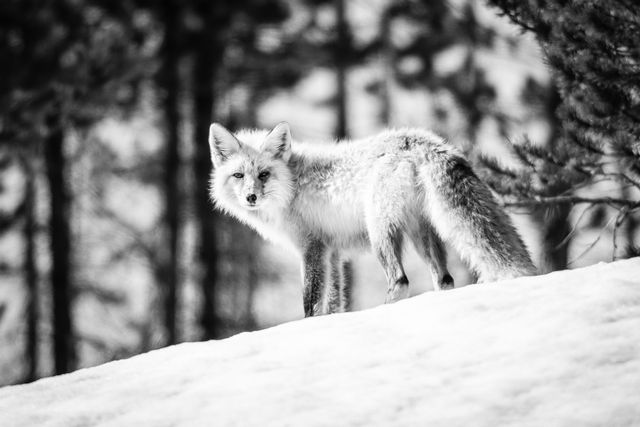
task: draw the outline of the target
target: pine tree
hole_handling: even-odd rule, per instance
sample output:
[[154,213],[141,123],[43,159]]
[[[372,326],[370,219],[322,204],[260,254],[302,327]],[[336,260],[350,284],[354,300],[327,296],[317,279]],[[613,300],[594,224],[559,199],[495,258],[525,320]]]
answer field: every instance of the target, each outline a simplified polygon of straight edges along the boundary
[[25,175],[23,232],[25,243],[25,250],[23,264],[24,275],[27,288],[27,305],[26,309],[27,325],[27,335],[25,349],[25,359],[28,363],[25,378],[25,382],[35,381],[38,377],[38,361],[39,357],[38,338],[39,306],[40,299],[38,285],[39,274],[36,262],[36,241],[37,231],[36,200],[32,153],[27,152],[21,159],[23,170]]
[[179,280],[178,269],[179,259],[178,246],[180,227],[179,211],[182,204],[182,195],[179,183],[180,171],[180,89],[180,69],[183,46],[181,23],[182,16],[180,4],[175,0],[164,0],[159,4],[161,20],[164,25],[163,42],[159,52],[160,62],[157,79],[161,102],[166,124],[165,133],[166,137],[164,159],[163,184],[165,203],[163,220],[166,238],[162,245],[164,249],[160,260],[159,291],[162,298],[165,342],[168,346],[178,342],[177,315],[179,305]]
[[[489,0],[523,30],[534,33],[553,72],[561,100],[557,113],[560,125],[560,142],[552,146],[545,146],[536,141],[525,141],[513,145],[515,154],[520,158],[522,166],[520,170],[509,170],[493,161],[487,162],[494,172],[493,187],[507,197],[510,206],[571,206],[584,203],[589,207],[600,205],[616,209],[609,222],[613,227],[613,256],[616,256],[618,228],[624,223],[635,224],[640,208],[640,201],[637,196],[640,189],[640,45],[637,40],[640,29],[640,10],[633,1],[627,0],[566,2],[554,0],[544,1]],[[579,191],[602,182],[616,183],[622,190],[620,195],[588,196]],[[627,231],[629,244],[633,245],[633,230]]]
[[[220,111],[225,95],[239,84],[248,84],[250,93],[257,99],[265,95],[274,82],[280,82],[289,76],[289,62],[285,61],[279,75],[276,67],[277,59],[288,59],[280,51],[268,53],[261,52],[257,47],[259,31],[264,24],[282,22],[287,16],[285,4],[278,0],[211,1],[197,0],[190,7],[198,24],[192,27],[189,38],[189,53],[193,55],[194,66],[192,70],[194,109],[194,197],[196,209],[197,225],[200,237],[198,257],[203,270],[199,282],[203,297],[200,321],[204,339],[219,338],[226,334],[223,322],[219,315],[219,305],[220,277],[218,269],[223,255],[220,250],[222,217],[211,208],[209,196],[209,181],[211,166],[207,137],[210,124],[216,120],[234,129],[234,115],[223,115]],[[255,251],[255,246],[244,250]],[[241,245],[247,239],[239,239]],[[254,262],[252,257],[245,261]],[[281,50],[289,46],[285,43]]]
[[[492,104],[496,92],[487,80],[483,69],[478,64],[476,58],[476,49],[491,47],[495,36],[493,30],[484,26],[477,21],[475,9],[472,2],[464,3],[459,13],[455,13],[452,7],[446,1],[420,0],[391,2],[383,12],[382,27],[378,44],[383,50],[384,54],[393,56],[391,71],[393,81],[406,88],[425,88],[431,91],[445,91],[451,95],[466,119],[464,136],[470,146],[464,147],[470,150],[475,145],[477,129],[484,118],[494,116],[496,112]],[[464,58],[460,66],[445,73],[440,73],[433,67],[438,56],[454,46],[465,46]],[[402,46],[395,46],[387,39],[395,20],[401,20],[413,28],[411,41]],[[419,61],[419,66],[406,68],[400,65],[407,59]],[[448,111],[440,110],[439,114],[446,115]]]
[[53,328],[55,369],[56,373],[64,373],[73,369],[76,363],[75,338],[72,315],[72,268],[73,246],[70,221],[72,195],[69,188],[65,147],[65,138],[70,129],[87,126],[103,116],[108,107],[129,103],[136,90],[129,90],[140,70],[134,26],[130,20],[129,2],[114,3],[100,0],[72,1],[60,0],[48,2],[8,0],[0,4],[0,61],[3,65],[0,70],[0,140],[4,144],[38,144],[42,146],[50,201],[49,234],[51,263],[50,280],[53,304],[52,324]]

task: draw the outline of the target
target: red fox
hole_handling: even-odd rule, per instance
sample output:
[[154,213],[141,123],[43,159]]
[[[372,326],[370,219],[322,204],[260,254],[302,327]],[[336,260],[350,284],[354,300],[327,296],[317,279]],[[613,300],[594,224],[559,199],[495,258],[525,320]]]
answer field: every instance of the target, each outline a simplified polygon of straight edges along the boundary
[[[344,304],[328,306],[324,302],[328,282],[342,276],[339,272],[345,260],[346,250],[370,247],[383,267],[388,285],[386,302],[394,302],[408,295],[408,282],[402,263],[402,248],[407,237],[430,268],[435,289],[452,289],[455,283],[447,270],[444,241],[448,242],[477,273],[481,282],[491,281],[535,274],[536,270],[525,246],[505,212],[501,209],[488,188],[475,174],[461,152],[433,133],[418,129],[389,130],[373,137],[329,146],[293,142],[288,124],[280,123],[272,131],[246,130],[233,134],[218,124],[211,124],[209,140],[214,169],[211,184],[211,196],[217,207],[257,230],[264,237],[293,249],[302,259],[304,313],[308,316],[343,310]],[[333,283],[335,289],[342,289],[341,284]]]

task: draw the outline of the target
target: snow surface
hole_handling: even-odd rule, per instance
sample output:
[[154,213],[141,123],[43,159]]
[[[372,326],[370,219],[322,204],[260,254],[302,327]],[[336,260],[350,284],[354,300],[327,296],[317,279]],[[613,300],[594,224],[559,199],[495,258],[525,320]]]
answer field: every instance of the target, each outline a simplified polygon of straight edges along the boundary
[[467,287],[446,292],[431,292],[397,303],[364,311],[301,320],[258,332],[241,334],[222,341],[187,343],[30,384],[0,388],[0,426],[356,426],[640,426],[640,258],[536,277]]

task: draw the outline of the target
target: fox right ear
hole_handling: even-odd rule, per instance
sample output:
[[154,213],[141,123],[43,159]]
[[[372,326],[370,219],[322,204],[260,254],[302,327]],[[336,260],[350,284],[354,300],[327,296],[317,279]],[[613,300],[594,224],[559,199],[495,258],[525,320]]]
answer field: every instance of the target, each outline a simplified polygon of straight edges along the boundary
[[218,166],[228,159],[232,154],[237,153],[240,149],[240,144],[233,134],[221,125],[214,123],[210,125],[209,142],[211,154],[211,158],[214,166]]
[[267,152],[276,157],[281,158],[286,162],[288,161],[291,154],[291,134],[289,126],[287,122],[280,122],[267,136],[261,146],[261,151]]

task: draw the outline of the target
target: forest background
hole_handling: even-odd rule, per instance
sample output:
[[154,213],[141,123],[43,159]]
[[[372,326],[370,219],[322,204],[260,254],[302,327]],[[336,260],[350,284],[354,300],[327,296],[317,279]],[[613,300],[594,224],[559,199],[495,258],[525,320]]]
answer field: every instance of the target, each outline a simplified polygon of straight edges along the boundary
[[[329,151],[334,140],[367,136],[388,127],[418,126],[434,130],[464,150],[513,217],[542,273],[636,255],[640,178],[640,52],[637,40],[640,17],[632,1],[536,2],[452,0],[215,0],[122,0],[4,0],[0,5],[0,351],[0,385],[26,382],[181,342],[225,337],[303,317],[297,258],[261,240],[254,232],[213,210],[207,191],[210,166],[207,138],[208,126],[214,120],[230,128],[269,127],[284,119],[290,123],[294,138],[325,144]],[[384,299],[384,275],[371,255],[363,253],[354,260],[354,310],[379,305]],[[408,273],[414,295],[432,289],[425,267],[410,251]],[[457,285],[472,284],[474,277],[451,251],[450,262]]]

